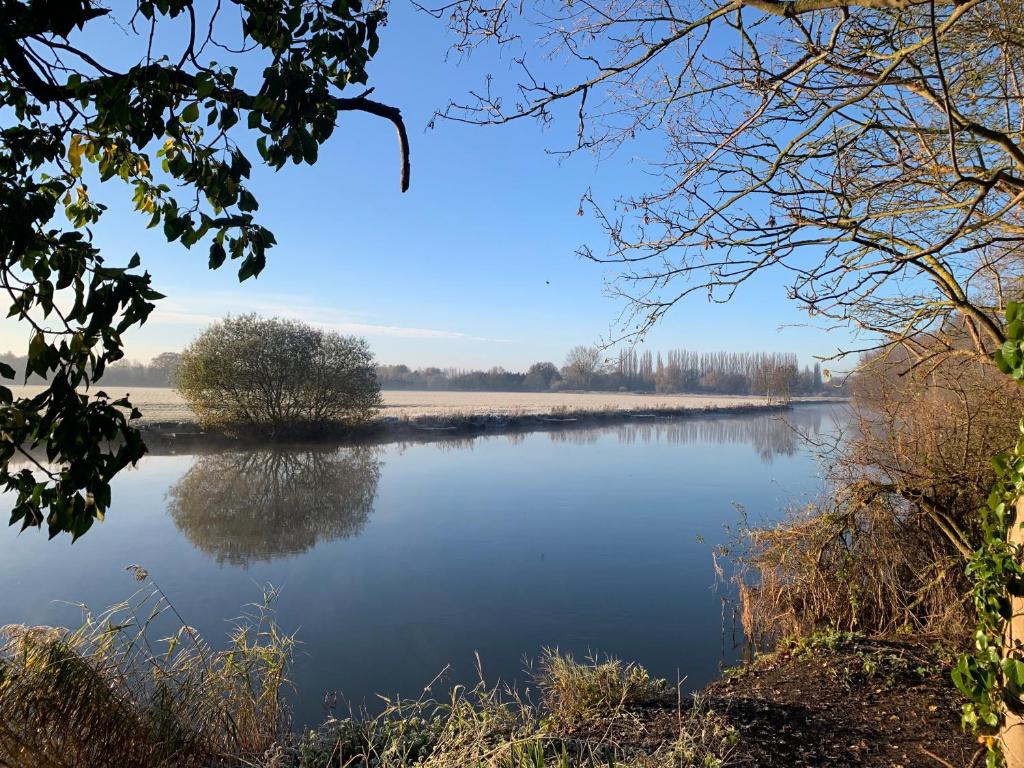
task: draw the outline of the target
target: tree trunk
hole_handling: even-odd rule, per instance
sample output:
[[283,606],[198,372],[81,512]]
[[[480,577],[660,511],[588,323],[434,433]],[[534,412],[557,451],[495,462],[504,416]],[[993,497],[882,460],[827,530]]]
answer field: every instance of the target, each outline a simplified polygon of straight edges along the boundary
[[[1024,717],[1007,712],[1003,728],[1000,736],[1008,768],[1024,768]],[[1006,641],[1006,650],[1012,649],[1015,642],[1024,641],[1024,598],[1011,596],[1011,618],[1007,626]],[[1008,538],[1011,543],[1020,545],[1024,543],[1024,530],[1020,527],[1024,519],[1024,496],[1017,498],[1015,519],[1010,528]]]

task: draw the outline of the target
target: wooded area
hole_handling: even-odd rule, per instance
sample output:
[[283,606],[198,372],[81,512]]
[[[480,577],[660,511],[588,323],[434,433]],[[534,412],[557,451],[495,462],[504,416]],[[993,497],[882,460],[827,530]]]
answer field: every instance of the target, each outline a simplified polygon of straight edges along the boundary
[[498,367],[483,371],[431,367],[412,369],[404,365],[378,365],[377,374],[383,389],[446,390],[532,392],[575,390],[673,393],[694,393],[778,396],[829,394],[840,395],[845,392],[843,380],[825,382],[820,364],[800,368],[796,354],[723,352],[703,353],[679,349],[663,353],[629,347],[607,355],[595,347],[579,346],[570,352],[561,368],[550,362],[534,363],[526,372],[517,372]]

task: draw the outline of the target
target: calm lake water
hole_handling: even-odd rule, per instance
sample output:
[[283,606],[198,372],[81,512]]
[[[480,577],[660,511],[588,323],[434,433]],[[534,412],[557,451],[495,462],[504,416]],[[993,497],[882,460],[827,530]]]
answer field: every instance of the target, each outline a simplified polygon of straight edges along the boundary
[[217,644],[242,606],[258,599],[266,582],[281,588],[277,617],[302,643],[293,673],[297,719],[304,723],[321,719],[323,694],[332,689],[355,703],[373,702],[375,692],[415,696],[449,663],[448,681],[473,682],[474,653],[479,653],[488,679],[523,680],[524,656],[536,657],[546,645],[581,654],[591,650],[636,660],[670,681],[684,676],[690,689],[705,684],[736,657],[728,586],[716,585],[711,550],[727,538],[723,526],[737,523],[741,504],[754,522],[776,518],[786,506],[812,499],[821,488],[818,463],[796,434],[835,435],[845,418],[842,406],[799,406],[783,417],[769,415],[652,420],[610,427],[375,446],[151,455],[117,481],[108,518],[75,544],[34,531],[0,530],[0,623],[73,624],[80,618],[79,602],[98,610],[128,597],[137,588],[124,566],[142,564],[189,622]]

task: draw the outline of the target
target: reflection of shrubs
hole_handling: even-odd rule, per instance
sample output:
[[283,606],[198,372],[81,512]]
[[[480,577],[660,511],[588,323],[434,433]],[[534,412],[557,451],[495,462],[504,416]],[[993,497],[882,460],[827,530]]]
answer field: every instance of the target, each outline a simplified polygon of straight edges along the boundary
[[175,377],[176,387],[205,427],[230,432],[253,432],[279,436],[316,434],[365,422],[382,403],[373,358],[365,340],[315,328],[297,321],[248,315],[215,322],[184,350]]
[[372,510],[380,472],[375,448],[315,449],[275,450],[221,453],[197,456],[190,470],[168,491],[168,505],[173,521],[195,546],[215,556],[219,562],[241,563],[301,552],[318,543],[358,535]]

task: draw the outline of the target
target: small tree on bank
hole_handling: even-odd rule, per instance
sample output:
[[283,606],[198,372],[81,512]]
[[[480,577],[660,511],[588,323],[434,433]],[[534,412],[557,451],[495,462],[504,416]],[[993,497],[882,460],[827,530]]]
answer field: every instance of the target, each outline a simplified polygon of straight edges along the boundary
[[365,340],[318,329],[298,321],[247,315],[219,321],[208,328],[182,354],[174,384],[206,428],[229,432],[255,432],[275,436],[312,436],[366,422],[382,403],[373,357]]

